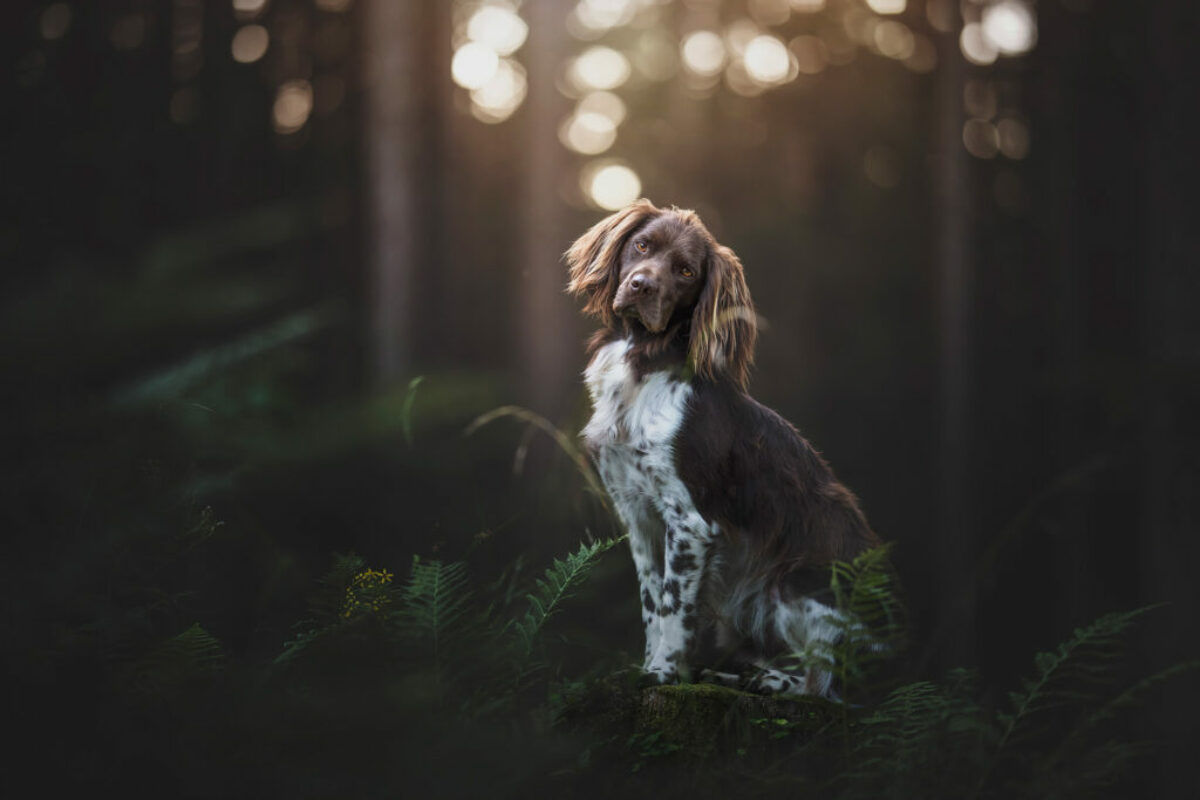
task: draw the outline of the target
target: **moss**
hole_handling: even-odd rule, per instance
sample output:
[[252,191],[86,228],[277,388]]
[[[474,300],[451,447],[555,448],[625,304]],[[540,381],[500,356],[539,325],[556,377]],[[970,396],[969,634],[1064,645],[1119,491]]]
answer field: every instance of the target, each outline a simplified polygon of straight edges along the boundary
[[667,756],[688,761],[708,761],[714,758],[737,756],[740,752],[786,738],[789,744],[803,743],[845,712],[840,706],[815,698],[792,698],[764,696],[714,684],[698,683],[643,688],[625,672],[596,681],[570,703],[562,718],[573,723],[601,730],[617,741],[627,742],[640,755]]

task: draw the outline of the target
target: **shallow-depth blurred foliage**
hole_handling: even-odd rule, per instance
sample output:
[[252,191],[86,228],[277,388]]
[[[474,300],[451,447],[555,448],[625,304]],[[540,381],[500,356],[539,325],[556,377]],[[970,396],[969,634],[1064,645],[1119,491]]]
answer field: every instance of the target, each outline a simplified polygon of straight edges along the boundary
[[[1195,628],[1200,378],[1193,82],[1188,80],[1199,5],[1176,0],[1131,5],[1090,0],[731,0],[490,2],[507,28],[472,28],[474,0],[15,0],[0,11],[0,485],[3,717],[13,731],[0,781],[5,796],[73,792],[196,797],[643,795],[970,797],[1194,796],[1197,700]],[[866,682],[850,704],[791,703],[704,684],[643,690],[632,667],[641,647],[635,575],[575,438],[588,410],[579,383],[587,328],[563,293],[560,255],[632,174],[654,202],[692,207],[742,259],[764,323],[752,391],[803,429],[860,497],[896,569],[840,564],[838,595],[876,623],[907,623],[881,661],[846,651],[844,683]],[[506,92],[472,90],[454,54],[470,43],[490,46]],[[979,51],[984,14],[995,31],[1036,33],[1012,54]],[[1005,29],[1002,11],[1034,14]]]

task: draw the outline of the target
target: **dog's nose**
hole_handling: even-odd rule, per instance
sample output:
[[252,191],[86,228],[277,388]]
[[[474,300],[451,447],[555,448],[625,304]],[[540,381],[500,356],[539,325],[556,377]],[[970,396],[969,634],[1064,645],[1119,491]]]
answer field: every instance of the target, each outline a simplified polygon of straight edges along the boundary
[[629,287],[631,291],[641,294],[653,294],[657,287],[653,280],[647,275],[643,273],[638,273],[631,277],[629,283]]

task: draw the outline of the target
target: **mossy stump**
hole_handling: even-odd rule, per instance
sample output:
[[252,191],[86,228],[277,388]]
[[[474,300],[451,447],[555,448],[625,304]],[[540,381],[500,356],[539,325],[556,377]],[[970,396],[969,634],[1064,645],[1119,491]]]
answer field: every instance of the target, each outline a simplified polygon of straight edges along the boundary
[[642,687],[625,676],[610,676],[590,686],[565,715],[570,721],[600,728],[628,741],[633,749],[652,750],[654,755],[673,755],[685,760],[708,760],[738,755],[750,747],[758,748],[786,739],[791,747],[809,740],[843,713],[841,707],[821,699],[759,695],[714,684],[703,683]]

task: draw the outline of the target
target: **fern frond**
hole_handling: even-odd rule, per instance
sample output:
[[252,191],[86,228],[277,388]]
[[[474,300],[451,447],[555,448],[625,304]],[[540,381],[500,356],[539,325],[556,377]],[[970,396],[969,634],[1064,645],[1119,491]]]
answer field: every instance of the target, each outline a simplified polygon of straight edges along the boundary
[[1139,680],[1106,702],[1079,722],[1066,736],[1047,762],[1047,767],[1063,760],[1086,739],[1087,735],[1107,721],[1115,718],[1124,710],[1131,707],[1149,691],[1179,676],[1200,668],[1200,659],[1176,664]]
[[819,643],[813,651],[801,655],[809,663],[815,661],[834,671],[842,685],[842,691],[847,694],[863,687],[871,667],[881,660],[895,655],[902,641],[904,631],[903,610],[890,560],[891,544],[866,550],[850,562],[838,561],[831,565],[830,585],[837,611],[835,621],[840,629],[840,635],[834,643]]
[[184,631],[161,642],[131,665],[131,671],[135,681],[142,689],[157,689],[216,673],[224,668],[226,660],[225,652],[220,642],[197,623]]
[[310,610],[314,618],[310,623],[315,627],[337,622],[340,618],[346,590],[355,576],[366,568],[366,560],[354,553],[342,554],[335,554],[332,568],[318,580],[318,587],[309,602]]
[[440,670],[445,648],[458,633],[470,610],[471,592],[466,564],[462,562],[445,563],[437,560],[425,562],[414,555],[409,578],[400,595],[402,605],[399,616],[401,627],[408,636],[427,642],[430,647],[435,668]]
[[527,595],[528,609],[523,616],[513,621],[510,626],[515,645],[515,659],[518,682],[527,674],[537,642],[548,621],[573,594],[586,578],[598,561],[600,556],[622,541],[624,537],[581,544],[576,552],[554,562],[536,582],[536,591]]
[[1008,693],[1011,710],[996,714],[1002,728],[988,767],[982,775],[976,789],[976,795],[980,793],[999,763],[1007,756],[1006,748],[1023,737],[1031,719],[1053,708],[1081,703],[1096,698],[1098,686],[1112,679],[1117,661],[1122,653],[1122,637],[1135,620],[1156,606],[1147,607],[1104,615],[1085,627],[1075,629],[1072,636],[1052,651],[1036,653],[1034,675],[1024,681],[1020,691]]

